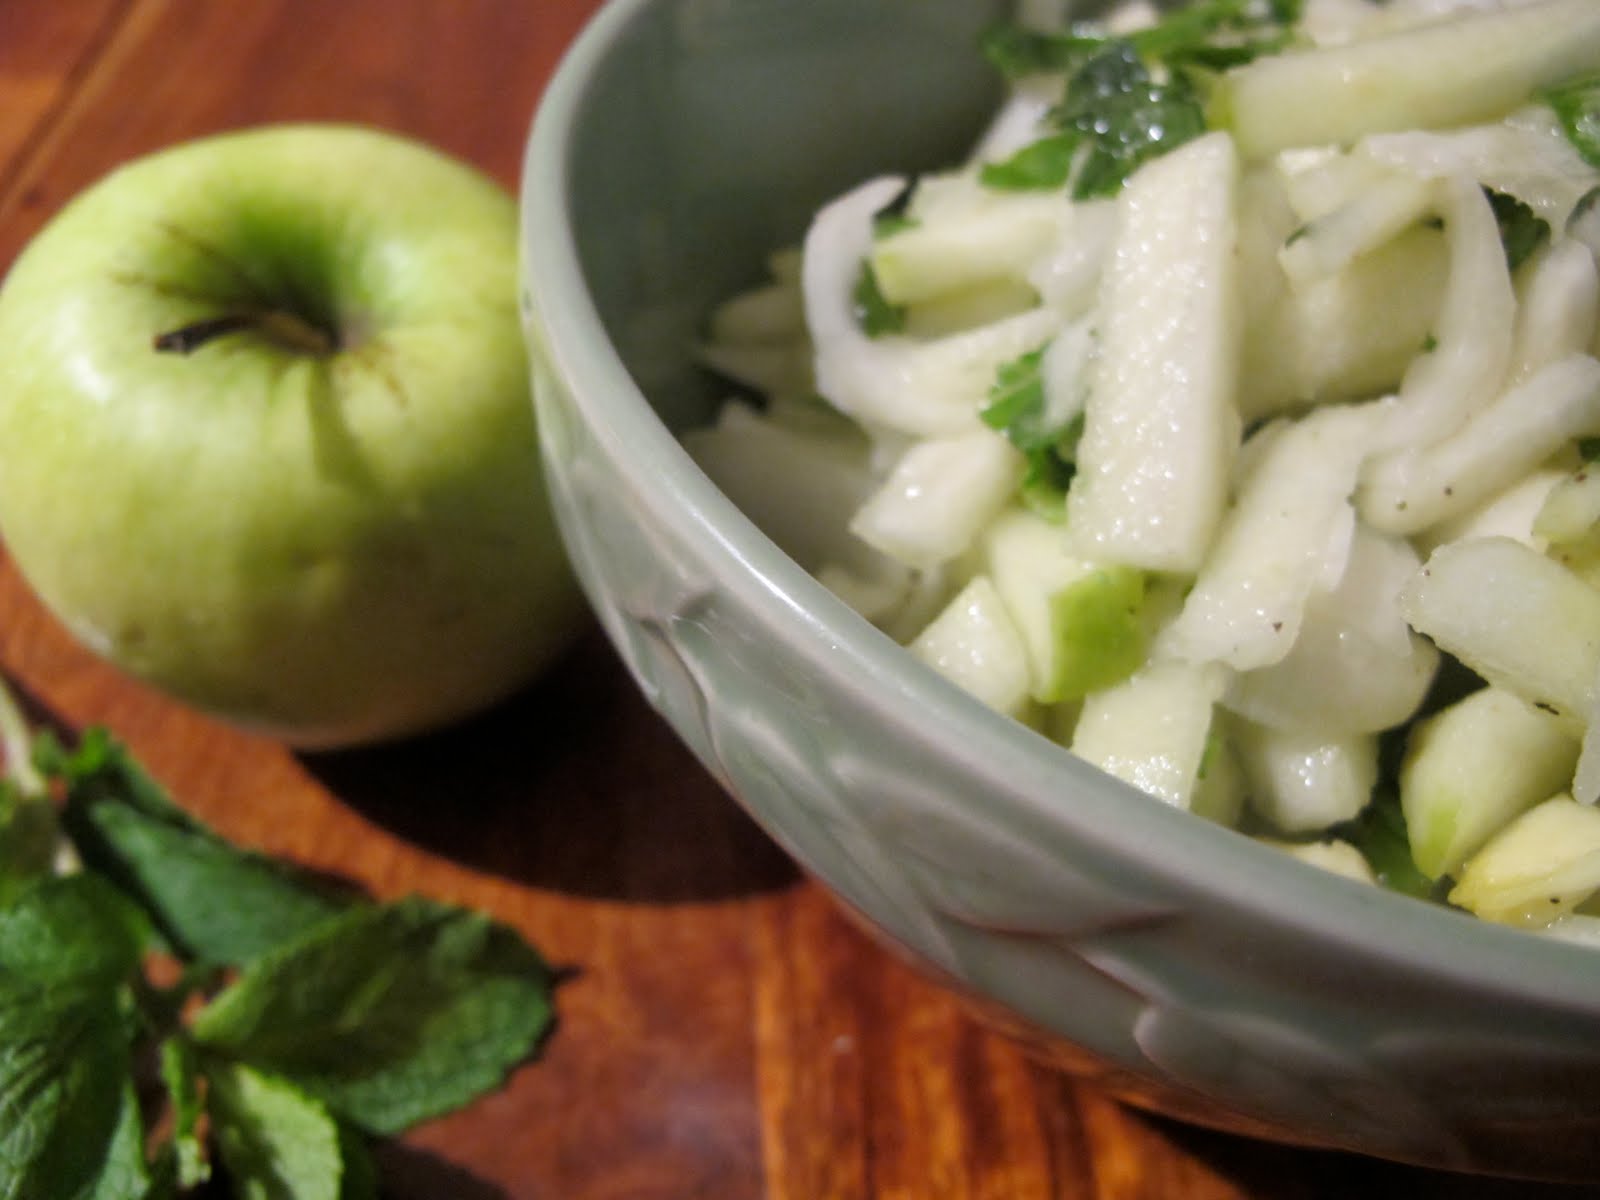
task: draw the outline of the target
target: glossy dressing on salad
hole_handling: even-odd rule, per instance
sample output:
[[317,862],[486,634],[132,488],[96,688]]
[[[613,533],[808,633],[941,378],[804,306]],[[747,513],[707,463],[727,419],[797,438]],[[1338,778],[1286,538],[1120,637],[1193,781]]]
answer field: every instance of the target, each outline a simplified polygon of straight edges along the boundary
[[1579,0],[1204,0],[1175,10],[1128,4],[1089,24],[1027,9],[982,46],[1011,82],[1010,98],[968,160],[936,175],[869,178],[817,212],[800,246],[773,254],[770,278],[714,312],[701,359],[742,390],[685,443],[718,484],[818,579],[955,684],[1148,794],[1342,873],[1470,910],[1483,918],[1600,942],[1600,467],[1600,50],[1600,4]]

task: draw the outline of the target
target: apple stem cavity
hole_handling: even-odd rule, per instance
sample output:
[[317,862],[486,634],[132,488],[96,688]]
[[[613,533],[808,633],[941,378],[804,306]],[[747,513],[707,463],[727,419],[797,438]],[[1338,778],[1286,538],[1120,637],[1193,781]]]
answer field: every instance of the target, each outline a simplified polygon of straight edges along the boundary
[[223,315],[199,320],[155,336],[153,346],[156,351],[188,355],[217,338],[240,332],[256,332],[277,343],[286,350],[316,356],[330,355],[339,349],[339,338],[321,327],[293,313],[280,310],[266,310]]

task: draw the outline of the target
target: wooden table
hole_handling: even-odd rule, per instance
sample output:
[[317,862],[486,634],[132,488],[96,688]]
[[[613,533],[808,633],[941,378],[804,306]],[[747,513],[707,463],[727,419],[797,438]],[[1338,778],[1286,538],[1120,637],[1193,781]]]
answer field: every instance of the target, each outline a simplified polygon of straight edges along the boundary
[[[109,723],[195,812],[241,841],[353,876],[384,897],[415,890],[490,909],[576,973],[559,991],[560,1025],[541,1058],[472,1109],[417,1129],[382,1155],[389,1194],[418,1200],[771,1198],[781,1200],[1091,1197],[1211,1200],[1349,1196],[1553,1197],[1587,1193],[1462,1178],[1200,1132],[1126,1110],[1093,1087],[1040,1069],[855,930],[719,790],[636,693],[603,639],[594,633],[542,681],[501,709],[455,731],[383,749],[309,757],[220,727],[117,676],[71,643],[6,563],[0,563],[0,664],[67,724]],[[356,120],[404,130],[475,162],[514,188],[526,129],[543,82],[597,0],[0,0],[0,268],[71,194],[120,161],[185,137],[283,118]]]

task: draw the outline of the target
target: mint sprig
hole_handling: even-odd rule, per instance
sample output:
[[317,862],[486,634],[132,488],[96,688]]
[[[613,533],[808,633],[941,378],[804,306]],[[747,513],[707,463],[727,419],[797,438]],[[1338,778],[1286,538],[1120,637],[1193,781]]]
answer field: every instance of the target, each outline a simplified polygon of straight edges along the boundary
[[114,737],[96,728],[68,749],[50,735],[35,736],[0,683],[0,735],[7,759],[0,783],[0,1200],[169,1200],[223,1185],[236,1196],[280,1200],[370,1200],[378,1191],[367,1143],[464,1105],[502,1084],[512,1070],[535,1054],[552,1021],[553,971],[518,934],[481,913],[415,896],[378,904],[261,854],[234,846],[182,810]]

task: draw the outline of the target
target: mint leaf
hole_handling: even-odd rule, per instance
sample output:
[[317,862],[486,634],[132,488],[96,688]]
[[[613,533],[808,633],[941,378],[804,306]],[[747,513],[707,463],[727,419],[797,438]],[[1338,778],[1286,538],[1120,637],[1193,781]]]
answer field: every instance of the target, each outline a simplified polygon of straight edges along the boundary
[[1204,112],[1199,97],[1184,75],[1174,73],[1163,81],[1155,81],[1132,41],[1107,39],[1069,78],[1062,103],[1050,114],[1057,131],[1026,146],[1001,162],[986,165],[979,175],[984,185],[1004,189],[1047,189],[1060,186],[1071,177],[1073,199],[1084,200],[1114,195],[1139,165],[1205,132]]
[[1556,115],[1563,131],[1568,140],[1589,165],[1600,168],[1600,72],[1572,80],[1546,91],[1543,98]]
[[1046,399],[1040,370],[1045,350],[1040,348],[999,366],[985,406],[980,413],[981,419],[989,426],[1004,433],[1013,444],[1026,452],[1052,444],[1059,432],[1045,424]]
[[1063,132],[1038,139],[1020,148],[1004,159],[983,165],[980,171],[980,180],[983,185],[998,190],[1050,190],[1065,186],[1070,177],[1080,142],[1079,136],[1073,132]]
[[[1125,40],[1145,59],[1170,65],[1190,64],[1220,70],[1281,49],[1290,42],[1303,8],[1302,0],[1204,0],[1173,10],[1145,28],[1131,32]],[[1003,22],[985,31],[979,44],[987,60],[1007,78],[1016,79],[1039,74],[1070,74],[1115,39],[1081,24],[1061,32],[1041,31]]]
[[33,982],[9,972],[0,975],[0,1200],[44,1200],[136,1196],[143,1194],[143,1162],[129,1152],[143,1144],[136,1107],[130,1107],[130,1035],[115,993],[92,978],[75,982]]
[[1084,200],[1113,195],[1141,164],[1201,135],[1206,129],[1203,100],[1196,86],[1209,75],[1288,46],[1302,12],[1302,0],[1201,0],[1173,11],[1145,28],[1115,38],[1079,25],[1059,34],[1000,24],[983,35],[984,54],[1010,79],[1053,72],[1067,77],[1064,99],[1050,117],[1055,131],[980,171],[983,184],[1002,190],[1053,189],[1072,179],[1072,198]]
[[38,880],[9,905],[0,909],[0,983],[9,980],[43,988],[61,985],[114,989],[138,970],[146,928],[139,913],[108,883],[88,873]]
[[157,1200],[152,1178],[144,1158],[144,1125],[133,1083],[131,1078],[124,1081],[119,1102],[119,1119],[110,1143],[99,1165],[98,1174],[89,1190],[83,1194],[85,1200]]
[[0,1199],[143,1196],[145,1185],[141,1120],[131,1093],[130,1028],[124,984],[140,963],[145,926],[120,894],[103,880],[84,874],[37,880],[0,911]]
[[1155,81],[1136,50],[1127,42],[1114,42],[1088,61],[1071,80],[1054,118],[1063,128],[1076,132],[1089,149],[1073,183],[1073,199],[1082,200],[1113,195],[1141,164],[1206,132],[1201,100],[1183,75],[1175,74],[1163,82]]
[[1081,410],[1062,417],[1050,412],[1041,372],[1044,353],[1043,347],[1000,366],[980,417],[985,423],[1003,433],[1027,458],[1027,468],[1019,490],[1024,503],[1037,514],[1058,523],[1065,519],[1065,496],[1075,471],[1075,449],[1083,427]]
[[340,1200],[343,1169],[339,1125],[322,1104],[287,1082],[239,1063],[218,1062],[208,1069],[209,1105],[219,1157],[240,1200]]
[[334,1113],[370,1132],[388,1134],[459,1107],[501,1083],[510,1069],[532,1053],[550,1023],[552,974],[540,956],[512,931],[477,913],[415,897],[388,904],[354,907],[253,964],[197,1015],[191,1033],[204,1050],[252,1064],[286,1079],[326,1103]]
[[26,794],[11,778],[0,778],[0,904],[8,903],[34,881],[49,874],[53,865],[57,833],[55,814],[48,801]]
[[881,239],[913,227],[918,223],[909,214],[911,203],[915,196],[919,180],[913,175],[886,204],[873,215],[872,228],[874,238]]
[[66,799],[61,822],[86,864],[114,881],[150,913],[161,933],[177,951],[203,962],[240,964],[295,937],[340,910],[337,903],[284,863],[233,846],[179,808],[118,742],[103,730],[91,729],[71,753],[46,739],[38,757],[41,768],[64,784]]
[[1282,49],[1292,40],[1293,25],[1299,20],[1303,6],[1300,0],[1202,0],[1171,12],[1152,25],[1129,35],[1129,41],[1144,58],[1172,65],[1193,65],[1221,71]]
[[1096,34],[1071,30],[1064,32],[1046,32],[1003,21],[987,29],[980,38],[981,51],[991,64],[1007,78],[1018,79],[1032,75],[1069,73],[1105,44],[1106,38]]
[[1332,831],[1335,835],[1345,837],[1362,852],[1380,883],[1387,888],[1418,898],[1431,898],[1435,885],[1416,866],[1411,853],[1407,828],[1397,796],[1389,792],[1381,792],[1354,820]]

